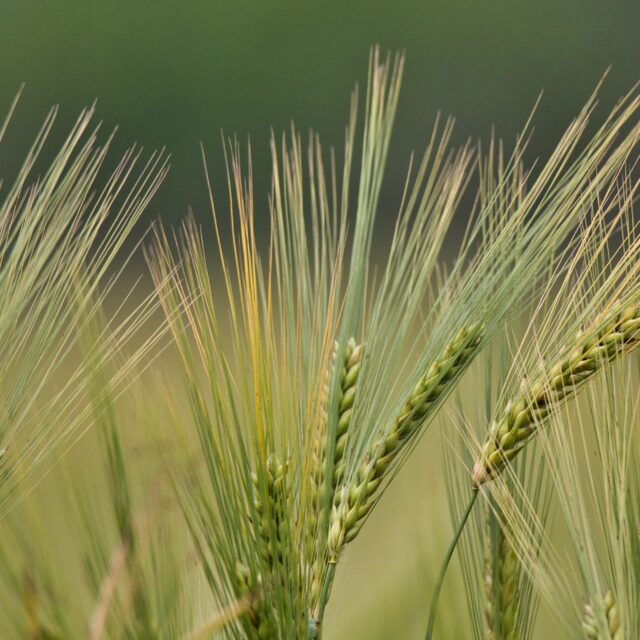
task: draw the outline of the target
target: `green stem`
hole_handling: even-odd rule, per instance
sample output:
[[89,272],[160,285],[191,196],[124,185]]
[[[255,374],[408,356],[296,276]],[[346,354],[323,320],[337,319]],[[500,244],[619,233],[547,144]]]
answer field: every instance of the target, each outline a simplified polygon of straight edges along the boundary
[[335,572],[336,564],[332,562],[328,564],[328,565],[324,580],[320,597],[317,621],[321,627],[324,617],[324,613],[329,596],[331,586]]
[[472,509],[478,495],[478,490],[474,489],[473,494],[455,533],[447,552],[437,580],[430,606],[426,636],[426,640],[432,640],[437,604],[440,593],[449,564],[458,542]]

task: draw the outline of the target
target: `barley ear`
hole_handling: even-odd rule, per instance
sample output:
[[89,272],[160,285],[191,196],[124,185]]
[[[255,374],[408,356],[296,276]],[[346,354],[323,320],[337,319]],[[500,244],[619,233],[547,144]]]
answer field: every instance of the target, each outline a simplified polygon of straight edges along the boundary
[[364,346],[356,343],[353,337],[347,343],[343,360],[343,365],[340,375],[340,393],[338,405],[338,417],[334,453],[332,487],[332,494],[344,478],[345,468],[344,455],[348,439],[358,381],[364,354]]
[[[348,437],[357,385],[365,348],[352,337],[347,342],[339,371],[339,387],[337,425],[333,446],[327,447],[327,428],[329,421],[329,398],[331,383],[336,367],[338,344],[334,346],[333,356],[324,382],[321,403],[324,416],[322,428],[316,435],[313,448],[313,469],[311,475],[311,521],[310,525],[311,535],[315,535],[318,509],[324,504],[327,490],[332,501],[336,488],[344,476],[344,455]],[[333,458],[330,483],[326,483],[327,451],[333,450]]]
[[483,335],[483,326],[478,324],[462,328],[420,379],[390,429],[372,443],[351,480],[336,497],[329,530],[329,549],[331,561],[336,561],[344,544],[353,540],[359,532],[366,517],[378,499],[380,487],[385,475],[404,446],[419,432],[420,428],[431,415],[438,402],[449,390],[451,384],[476,354]]
[[485,546],[484,563],[483,584],[485,597],[484,610],[484,621],[485,625],[484,632],[484,640],[495,640],[495,635],[494,612],[495,608],[494,587],[494,561],[491,544],[487,543]]
[[606,630],[606,635],[602,632],[593,608],[590,604],[585,605],[585,612],[582,626],[586,640],[623,640],[624,636],[621,625],[618,608],[610,590],[604,597],[601,602],[601,609],[605,616],[604,627]]
[[640,306],[634,305],[624,308],[616,308],[588,333],[578,333],[557,361],[534,384],[529,384],[521,394],[508,403],[502,415],[491,423],[489,432],[472,472],[474,485],[479,486],[500,474],[505,467],[523,448],[536,431],[564,401],[574,396],[580,387],[589,380],[608,363],[640,346]]
[[486,561],[485,584],[487,596],[486,622],[487,628],[486,640],[517,640],[518,636],[517,616],[519,595],[518,590],[520,570],[517,555],[503,529],[501,524],[498,524],[494,540],[488,539]]
[[264,567],[272,573],[284,568],[286,552],[283,546],[285,540],[290,540],[290,493],[287,488],[289,465],[288,461],[281,461],[275,454],[270,454],[266,461],[264,481],[265,487],[261,490],[259,476],[253,473],[254,493],[254,507],[258,519],[254,529]]
[[320,415],[319,427],[315,430],[312,445],[312,457],[310,477],[310,503],[311,507],[307,527],[311,544],[317,533],[319,507],[324,503],[326,457],[327,445],[327,426],[329,422],[329,406],[331,385],[336,366],[338,344],[335,342],[329,365],[323,378],[320,401]]
[[[353,337],[347,341],[339,370],[339,389],[335,438],[332,446],[327,447],[325,440],[327,436],[328,414],[325,418],[325,428],[318,436],[315,448],[314,467],[311,478],[311,511],[308,528],[309,541],[309,549],[316,549],[315,538],[319,533],[326,534],[327,518],[325,517],[322,528],[318,528],[318,514],[325,503],[327,491],[332,505],[336,501],[335,490],[343,478],[345,469],[344,458],[352,416],[358,381],[364,354],[364,345],[356,343]],[[321,576],[325,559],[318,553],[311,561],[311,602],[316,603],[320,595],[321,585]],[[324,387],[323,399],[324,411],[328,412],[328,402],[331,379],[334,374],[338,345],[336,344],[332,361]],[[327,482],[327,452],[333,450],[333,457],[329,482]]]

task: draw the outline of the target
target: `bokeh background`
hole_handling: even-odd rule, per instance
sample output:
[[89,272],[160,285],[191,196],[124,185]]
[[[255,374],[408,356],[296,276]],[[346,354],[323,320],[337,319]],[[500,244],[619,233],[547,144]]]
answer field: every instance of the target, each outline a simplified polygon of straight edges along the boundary
[[[351,90],[356,82],[364,89],[370,47],[378,43],[383,51],[404,50],[408,61],[380,211],[381,230],[393,223],[411,151],[424,148],[438,112],[457,117],[454,142],[463,144],[468,138],[487,140],[493,127],[508,143],[513,142],[542,90],[545,95],[535,117],[535,135],[528,151],[529,161],[547,155],[609,66],[611,70],[600,94],[607,109],[640,79],[640,2],[636,0],[461,0],[327,1],[323,2],[200,0],[59,0],[51,2],[0,0],[0,110],[5,112],[22,83],[27,85],[0,153],[0,174],[12,176],[51,105],[60,105],[59,119],[50,142],[53,149],[63,138],[81,108],[96,102],[106,130],[119,126],[112,161],[134,141],[147,149],[166,148],[172,157],[172,170],[141,224],[144,228],[157,218],[176,225],[191,207],[200,221],[208,225],[209,213],[199,143],[204,143],[215,189],[225,190],[225,172],[219,132],[251,140],[258,211],[266,212],[270,175],[269,132],[287,130],[292,120],[303,133],[313,128],[326,144],[341,149]],[[332,638],[421,637],[430,587],[450,534],[441,472],[430,462],[441,450],[431,441],[432,458],[421,445],[385,496],[337,581]],[[446,608],[441,615],[451,638],[466,637],[458,611]],[[439,500],[421,500],[427,490]]]
[[516,0],[461,0],[327,1],[323,2],[202,0],[59,0],[51,2],[4,0],[0,3],[0,110],[5,110],[22,83],[27,85],[1,156],[5,176],[18,161],[50,106],[57,103],[61,109],[56,131],[60,139],[81,108],[98,100],[98,115],[107,128],[120,127],[115,146],[121,150],[134,141],[149,149],[166,147],[172,156],[172,171],[145,222],[159,216],[170,223],[180,220],[190,205],[202,221],[209,219],[199,143],[204,142],[215,183],[224,189],[224,166],[220,141],[220,131],[252,141],[258,207],[265,207],[270,175],[268,151],[269,131],[287,129],[292,120],[303,133],[313,126],[325,143],[341,148],[352,86],[365,83],[370,46],[378,43],[384,51],[405,50],[407,66],[383,199],[382,218],[393,219],[411,150],[422,150],[438,111],[457,117],[455,141],[488,137],[492,127],[508,142],[513,142],[542,89],[545,95],[536,117],[536,133],[529,153],[531,160],[550,151],[562,130],[588,97],[607,68],[612,68],[601,94],[607,107],[638,81],[640,57],[640,3],[636,0]]

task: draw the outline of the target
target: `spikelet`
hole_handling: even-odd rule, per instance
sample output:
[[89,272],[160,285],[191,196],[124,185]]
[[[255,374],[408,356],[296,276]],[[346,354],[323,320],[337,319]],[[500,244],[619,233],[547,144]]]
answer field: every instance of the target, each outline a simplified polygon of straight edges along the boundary
[[488,435],[472,472],[473,482],[478,486],[497,476],[526,444],[538,427],[548,419],[552,411],[573,395],[607,363],[611,362],[621,355],[631,352],[640,346],[640,306],[633,305],[622,309],[618,308],[611,313],[593,330],[588,333],[579,333],[558,360],[539,381],[527,386],[523,392],[508,404],[503,414],[491,424]]
[[620,622],[619,611],[611,592],[607,592],[602,601],[602,608],[606,618],[606,622],[607,636],[599,631],[597,620],[593,607],[588,603],[585,607],[585,614],[582,626],[587,640],[623,640],[624,636]]
[[483,335],[483,327],[478,324],[461,329],[444,350],[440,357],[432,364],[425,375],[421,377],[390,430],[372,444],[350,483],[339,492],[333,508],[329,531],[329,542],[330,562],[336,562],[343,545],[354,539],[359,532],[367,515],[376,502],[379,488],[386,473],[402,448],[417,432],[457,375],[470,361],[476,353]]

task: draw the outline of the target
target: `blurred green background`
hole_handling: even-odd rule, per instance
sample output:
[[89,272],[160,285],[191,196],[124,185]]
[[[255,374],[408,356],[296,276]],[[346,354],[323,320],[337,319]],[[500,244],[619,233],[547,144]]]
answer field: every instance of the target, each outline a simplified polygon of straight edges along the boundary
[[0,159],[3,176],[17,163],[51,104],[60,104],[61,112],[54,140],[59,140],[81,107],[98,100],[98,114],[108,129],[120,125],[116,146],[120,150],[135,140],[147,148],[167,147],[172,156],[172,171],[148,216],[175,223],[192,206],[202,221],[209,218],[198,142],[205,142],[216,186],[224,188],[224,168],[219,131],[252,139],[258,208],[265,208],[270,175],[268,141],[270,128],[281,131],[293,120],[304,133],[312,126],[326,143],[341,149],[351,90],[355,82],[365,85],[369,48],[377,42],[385,50],[405,50],[407,66],[381,214],[394,217],[410,151],[422,149],[438,111],[457,116],[456,143],[470,137],[488,138],[492,125],[510,143],[526,119],[540,91],[545,89],[529,158],[547,154],[609,65],[613,67],[602,94],[608,107],[638,80],[640,53],[640,4],[637,0],[597,1],[592,0],[480,1],[475,0],[314,2],[199,0],[59,0],[55,2],[4,0],[0,4],[0,107],[4,112],[23,81],[27,86]]

